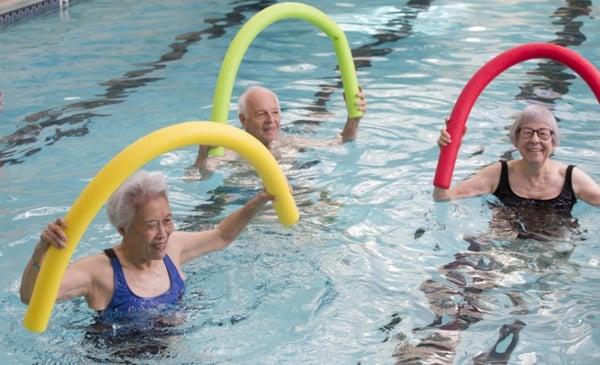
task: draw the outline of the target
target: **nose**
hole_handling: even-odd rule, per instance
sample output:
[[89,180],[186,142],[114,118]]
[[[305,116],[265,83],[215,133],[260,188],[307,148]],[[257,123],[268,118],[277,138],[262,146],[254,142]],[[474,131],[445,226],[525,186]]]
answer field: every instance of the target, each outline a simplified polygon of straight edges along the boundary
[[270,122],[274,120],[274,113],[270,112],[267,112],[265,116],[265,121]]
[[161,222],[159,222],[158,225],[157,236],[161,237],[165,235],[166,235],[166,231],[167,229],[165,224]]

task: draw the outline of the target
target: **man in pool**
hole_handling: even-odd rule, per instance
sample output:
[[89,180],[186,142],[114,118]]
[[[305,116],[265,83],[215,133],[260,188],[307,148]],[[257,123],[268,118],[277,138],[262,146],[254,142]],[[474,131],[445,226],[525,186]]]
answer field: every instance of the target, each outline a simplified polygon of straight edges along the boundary
[[[184,232],[175,230],[167,193],[167,184],[162,173],[140,171],[124,182],[108,201],[107,210],[110,221],[122,238],[119,243],[100,254],[81,258],[68,267],[61,282],[57,299],[66,300],[83,296],[91,309],[97,310],[101,319],[122,318],[128,315],[135,315],[147,311],[165,310],[179,304],[185,291],[184,275],[182,265],[202,255],[225,248],[236,238],[260,209],[274,197],[261,191],[241,208],[228,216],[213,229],[195,232]],[[68,222],[59,218],[44,229],[32,255],[24,270],[20,288],[20,298],[23,303],[29,303],[42,261],[49,247],[64,249],[66,244],[65,228]]]
[[[277,95],[272,91],[266,88],[258,86],[252,86],[241,95],[238,102],[239,119],[244,129],[256,138],[271,151],[275,158],[279,159],[289,154],[307,147],[321,147],[348,142],[356,138],[358,127],[361,117],[352,118],[348,117],[345,126],[337,139],[323,141],[313,141],[303,138],[286,135],[280,131],[281,112]],[[200,146],[196,161],[191,168],[199,171],[203,178],[215,168],[214,163],[208,163],[208,146]],[[364,113],[367,106],[364,94],[361,90],[354,98],[358,109]],[[231,160],[235,158],[226,154],[221,160]]]

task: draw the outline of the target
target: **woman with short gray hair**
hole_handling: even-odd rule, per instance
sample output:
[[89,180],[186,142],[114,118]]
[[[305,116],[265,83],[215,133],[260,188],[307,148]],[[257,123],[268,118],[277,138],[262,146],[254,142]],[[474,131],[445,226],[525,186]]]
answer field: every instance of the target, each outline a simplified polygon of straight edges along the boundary
[[[545,107],[538,105],[528,105],[518,116],[509,131],[509,138],[521,155],[521,159],[509,161],[500,161],[482,169],[470,178],[449,189],[434,188],[434,199],[438,201],[456,199],[486,194],[493,194],[507,207],[533,207],[570,212],[578,198],[592,205],[600,206],[600,186],[581,169],[555,161],[550,158],[554,150],[560,144],[560,131],[554,115]],[[446,128],[442,128],[438,143],[441,148],[451,143],[451,137]]]
[[[175,230],[167,192],[167,184],[162,173],[139,171],[123,183],[109,199],[107,206],[107,212],[110,220],[121,236],[120,242],[100,254],[79,259],[67,268],[60,286],[57,300],[85,297],[89,307],[98,311],[101,317],[111,318],[139,310],[162,308],[177,304],[185,292],[185,277],[181,266],[195,258],[225,247],[235,239],[260,209],[273,197],[265,192],[259,193],[244,206],[227,217],[213,229],[197,232],[184,232]],[[20,290],[21,300],[27,304],[30,300],[34,285],[46,252],[51,245],[61,250],[66,247],[65,229],[67,224],[61,217],[44,229],[23,274]]]

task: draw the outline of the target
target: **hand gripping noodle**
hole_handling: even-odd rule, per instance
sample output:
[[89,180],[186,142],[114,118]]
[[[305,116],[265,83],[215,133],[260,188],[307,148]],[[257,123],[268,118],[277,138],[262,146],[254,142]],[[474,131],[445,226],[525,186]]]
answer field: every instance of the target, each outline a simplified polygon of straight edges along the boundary
[[[230,101],[236,76],[242,59],[250,44],[261,31],[271,24],[283,19],[292,18],[300,19],[313,24],[326,34],[331,39],[336,54],[346,98],[347,111],[350,117],[359,117],[363,114],[353,102],[359,90],[355,69],[350,48],[345,35],[341,28],[325,14],[316,8],[300,3],[289,2],[272,5],[253,16],[238,32],[232,41],[227,51],[220,69],[213,98],[213,106],[210,121],[227,123],[228,118]],[[210,155],[222,155],[222,148],[211,148]]]
[[164,153],[184,146],[202,144],[223,146],[236,152],[249,161],[257,171],[263,182],[268,193],[276,196],[273,205],[281,223],[285,225],[294,224],[300,217],[286,179],[273,156],[261,143],[249,134],[237,128],[218,123],[193,121],[178,124],[158,130],[141,138],[117,154],[96,176],[86,187],[76,200],[65,218],[68,227],[65,232],[68,238],[65,250],[50,247],[42,264],[24,320],[24,326],[32,332],[42,332],[46,329],[62,280],[70,259],[81,237],[92,220],[109,197],[128,177],[145,164]]
[[600,103],[600,71],[591,63],[575,52],[564,47],[548,43],[530,43],[513,48],[495,57],[485,65],[471,78],[462,91],[452,111],[447,128],[452,138],[452,143],[441,149],[433,185],[443,189],[449,188],[453,173],[457,156],[467,119],[474,104],[485,87],[496,77],[507,69],[518,63],[536,58],[547,58],[564,64],[581,76],[591,89]]

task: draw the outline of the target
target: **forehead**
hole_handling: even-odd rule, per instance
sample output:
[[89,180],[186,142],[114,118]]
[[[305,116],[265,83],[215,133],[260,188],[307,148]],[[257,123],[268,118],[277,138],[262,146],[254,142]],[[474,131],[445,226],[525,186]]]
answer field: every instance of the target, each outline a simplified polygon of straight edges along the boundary
[[171,212],[168,200],[163,196],[159,196],[147,199],[144,203],[142,203],[136,215],[136,220],[144,221],[149,220],[156,219],[160,219],[172,213]]
[[541,128],[545,127],[547,128],[551,128],[551,123],[544,118],[538,118],[530,118],[521,122],[520,128],[524,128],[525,127],[537,129],[535,128]]
[[271,93],[265,90],[256,90],[249,95],[248,94],[247,101],[247,107],[252,110],[265,110],[278,109],[278,104],[275,96]]

